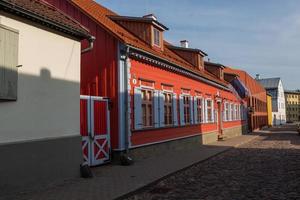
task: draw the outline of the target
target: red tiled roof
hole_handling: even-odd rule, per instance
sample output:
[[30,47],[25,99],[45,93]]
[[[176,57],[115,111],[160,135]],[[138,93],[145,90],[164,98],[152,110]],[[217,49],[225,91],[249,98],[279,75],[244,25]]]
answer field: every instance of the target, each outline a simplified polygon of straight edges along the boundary
[[234,69],[229,67],[225,67],[227,68],[224,68],[224,72],[227,73],[235,74],[239,76],[239,78],[245,85],[250,91],[251,95],[259,94],[264,93],[266,93],[266,91],[263,86],[254,79],[246,72],[242,70]]
[[100,24],[105,29],[116,37],[124,43],[145,51],[154,55],[160,58],[167,60],[172,63],[179,66],[183,67],[199,75],[215,82],[224,86],[227,86],[227,82],[219,80],[214,77],[207,72],[198,70],[196,69],[182,58],[168,48],[169,43],[164,40],[164,46],[163,51],[154,50],[150,45],[145,42],[141,40],[121,26],[109,18],[109,16],[118,16],[117,14],[110,10],[100,5],[92,0],[69,0],[75,5],[81,9],[81,10]]
[[6,6],[10,6],[9,8],[12,10],[18,10],[15,12],[21,12],[30,13],[32,16],[32,18],[40,18],[40,20],[46,21],[53,24],[55,26],[59,27],[63,26],[66,30],[67,29],[74,31],[79,34],[79,35],[88,37],[89,35],[89,30],[87,29],[78,22],[55,7],[48,3],[42,0],[0,0],[0,3],[4,2]]

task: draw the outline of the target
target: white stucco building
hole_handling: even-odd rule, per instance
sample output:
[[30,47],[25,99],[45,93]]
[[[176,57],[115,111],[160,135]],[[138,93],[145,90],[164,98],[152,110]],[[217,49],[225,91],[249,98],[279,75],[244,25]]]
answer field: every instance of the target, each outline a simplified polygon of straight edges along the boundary
[[45,2],[36,0],[0,0],[0,156],[2,161],[0,167],[0,192],[10,188],[28,186],[34,184],[54,181],[69,177],[79,176],[79,166],[82,161],[80,129],[80,109],[79,105],[80,97],[80,77],[81,41],[90,37],[89,32],[74,20]]
[[272,111],[273,125],[278,125],[285,124],[286,122],[286,110],[285,99],[284,90],[282,82],[283,81],[279,78],[271,78],[261,79],[258,77],[255,79],[258,80],[265,88],[270,95],[272,95]]

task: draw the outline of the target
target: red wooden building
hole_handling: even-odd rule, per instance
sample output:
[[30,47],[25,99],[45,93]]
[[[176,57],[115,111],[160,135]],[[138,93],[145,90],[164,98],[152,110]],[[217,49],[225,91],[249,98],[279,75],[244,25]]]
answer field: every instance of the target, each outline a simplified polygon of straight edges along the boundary
[[[141,17],[120,16],[91,0],[46,0],[74,18],[90,30],[91,34],[96,37],[93,50],[82,57],[81,80],[81,129],[83,137],[83,146],[85,158],[91,165],[100,164],[110,159],[110,149],[114,152],[130,151],[133,155],[137,155],[144,151],[153,153],[162,149],[189,143],[207,143],[215,141],[223,135],[232,136],[241,134],[246,123],[242,114],[245,103],[223,78],[223,68],[219,69],[217,75],[204,68],[204,58],[207,54],[198,49],[188,48],[187,41],[182,41],[181,47],[173,46],[164,40],[164,31],[169,30],[152,15]],[[88,44],[83,43],[84,48]]]
[[248,107],[248,128],[250,132],[260,129],[268,125],[267,101],[267,93],[263,86],[254,79],[246,72],[242,70],[236,69],[229,67],[224,68],[225,76],[229,77],[233,75],[239,76],[239,80],[241,80],[243,84],[247,87],[249,91],[249,95],[248,95],[243,99],[248,102],[247,103]]

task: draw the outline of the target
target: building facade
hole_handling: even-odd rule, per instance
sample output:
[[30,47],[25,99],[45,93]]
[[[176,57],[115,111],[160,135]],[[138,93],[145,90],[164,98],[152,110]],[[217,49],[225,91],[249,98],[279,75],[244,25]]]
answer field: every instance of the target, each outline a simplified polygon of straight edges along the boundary
[[300,120],[300,90],[286,90],[284,91],[285,95],[286,105],[286,110],[287,122],[299,122]]
[[258,74],[258,77],[257,75],[256,79],[260,84],[264,86],[267,91],[272,97],[272,111],[273,125],[278,125],[285,124],[286,122],[286,111],[284,90],[282,82],[280,78],[271,78],[261,79]]
[[0,166],[0,192],[14,191],[15,188],[31,186],[72,177],[79,176],[79,166],[82,161],[80,144],[81,140],[79,125],[80,62],[81,54],[81,40],[91,37],[89,32],[77,22],[43,1],[27,0],[0,0],[0,125],[0,156],[3,161]]
[[[223,134],[231,137],[242,134],[245,129],[247,122],[240,113],[245,103],[223,78],[216,76],[204,68],[204,58],[207,54],[198,49],[189,48],[186,41],[182,41],[181,46],[174,46],[164,40],[164,32],[169,29],[157,20],[156,16],[150,15],[142,17],[120,16],[93,1],[87,0],[62,1],[56,0],[47,0],[48,2],[67,13],[84,25],[88,27],[96,38],[93,50],[82,57],[81,76],[81,95],[89,96],[93,99],[105,97],[109,99],[109,110],[110,116],[105,116],[109,121],[110,128],[104,144],[110,143],[109,147],[102,148],[100,154],[111,155],[129,151],[134,156],[161,153],[163,149],[172,147],[177,148],[179,144],[193,143],[198,144],[217,141],[219,136]],[[87,134],[86,117],[82,115],[81,130]],[[92,145],[98,142],[88,136],[88,142]],[[89,156],[96,157],[85,150],[86,160],[90,160]],[[83,110],[87,108],[87,103],[82,103]],[[90,161],[91,165],[96,164]]]
[[272,109],[272,96],[269,94],[267,94],[267,104],[268,120],[268,125],[270,128],[273,124],[273,120]]
[[267,93],[265,89],[254,79],[246,72],[242,70],[235,69],[230,67],[226,67],[225,70],[225,75],[229,77],[232,73],[233,74],[237,75],[239,80],[240,80],[247,89],[246,95],[244,95],[244,98],[247,102],[248,108],[247,106],[248,115],[247,113],[248,119],[248,130],[251,132],[255,130],[259,129],[265,126],[267,126],[268,121],[267,102]]

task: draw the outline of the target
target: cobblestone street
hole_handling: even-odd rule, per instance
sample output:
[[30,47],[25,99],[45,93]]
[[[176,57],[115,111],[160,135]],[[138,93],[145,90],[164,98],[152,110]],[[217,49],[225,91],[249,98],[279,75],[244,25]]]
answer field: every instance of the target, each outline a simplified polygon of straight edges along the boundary
[[127,198],[131,200],[160,199],[196,199],[219,200],[228,199],[233,200],[256,199],[300,199],[300,136],[294,131],[290,131],[286,128],[284,129],[275,129],[271,132],[266,132],[250,142],[225,152],[206,161],[197,164],[183,171],[179,172],[148,187],[147,187]]

